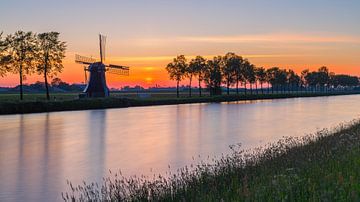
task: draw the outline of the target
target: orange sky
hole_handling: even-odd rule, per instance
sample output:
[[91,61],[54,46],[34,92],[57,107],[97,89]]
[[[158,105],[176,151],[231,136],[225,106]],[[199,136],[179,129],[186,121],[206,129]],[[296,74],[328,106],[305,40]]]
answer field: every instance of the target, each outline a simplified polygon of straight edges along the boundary
[[[164,68],[176,55],[183,54],[190,58],[197,55],[201,55],[209,57],[234,52],[250,59],[255,65],[267,68],[277,66],[284,68],[292,68],[299,72],[307,67],[313,70],[325,65],[332,71],[360,76],[360,29],[359,25],[360,14],[359,10],[360,0],[333,1],[325,0],[303,0],[299,1],[279,0],[274,1],[264,0],[253,0],[249,1],[229,0],[224,1],[212,0],[201,1],[187,0],[180,1],[148,0],[125,1],[111,0],[105,2],[92,0],[81,1],[65,0],[60,1],[42,0],[25,1],[21,0],[1,1],[0,12],[0,30],[5,35],[13,33],[18,30],[31,31],[37,33],[56,31],[60,33],[60,39],[67,42],[67,57],[64,61],[65,70],[59,75],[65,82],[76,83],[84,82],[83,66],[74,63],[74,57],[75,53],[86,56],[98,57],[98,34],[101,33],[107,36],[106,52],[107,56],[107,62],[124,65],[131,67],[129,78],[109,75],[107,79],[109,87],[121,87],[127,85],[141,85],[147,87],[156,85],[167,86],[176,84],[169,80]],[[0,80],[0,86],[15,86],[18,82],[17,75],[8,75]],[[43,79],[36,75],[28,76],[28,83]],[[101,14],[93,14],[97,10]]]
[[[158,85],[163,86],[173,86],[175,83],[169,80],[165,68],[166,64],[171,62],[172,58],[178,54],[185,54],[189,60],[197,55],[202,55],[207,58],[211,58],[215,55],[223,55],[229,51],[235,52],[240,55],[247,58],[253,63],[258,66],[263,66],[266,68],[277,66],[284,68],[291,68],[298,72],[306,68],[314,70],[323,65],[328,66],[332,72],[350,74],[360,76],[360,65],[359,52],[360,39],[352,36],[312,35],[286,34],[269,34],[265,35],[215,36],[198,37],[154,38],[135,38],[129,41],[125,41],[109,38],[107,50],[107,63],[119,64],[123,65],[130,66],[130,77],[107,74],[107,78],[108,86],[118,88],[127,85],[133,86],[136,85],[147,87]],[[58,76],[63,80],[70,83],[80,83],[84,81],[84,77],[83,66],[74,62],[74,55],[77,53],[87,56],[93,56],[97,54],[96,37],[95,35],[93,42],[83,46],[79,45],[74,46],[68,42],[68,47],[67,56],[64,62],[64,71]],[[0,80],[0,86],[14,86],[18,84],[18,76],[9,74]],[[30,75],[26,81],[28,84],[38,80],[42,80],[42,77],[37,75]],[[117,53],[118,48],[123,50]],[[126,55],[128,56],[118,56],[118,54]],[[122,47],[117,47],[119,42]],[[110,42],[115,40],[115,44]],[[187,84],[186,80],[182,84]]]

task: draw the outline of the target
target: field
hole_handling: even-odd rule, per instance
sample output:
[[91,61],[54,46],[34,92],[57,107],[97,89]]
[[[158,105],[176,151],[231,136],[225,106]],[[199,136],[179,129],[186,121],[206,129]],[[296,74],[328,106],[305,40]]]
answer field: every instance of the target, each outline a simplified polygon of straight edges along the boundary
[[[155,99],[172,98],[176,98],[176,93],[172,92],[153,92],[149,93],[143,92],[112,92],[109,96],[116,98],[150,98]],[[75,100],[79,98],[79,93],[50,93],[50,97],[51,101],[52,101]],[[22,96],[24,96],[24,101],[46,101],[46,97],[45,93],[26,93]],[[15,102],[19,101],[19,94],[15,93],[0,93],[0,102]],[[188,93],[186,92],[181,92],[179,97],[188,97]],[[204,96],[209,96],[208,93],[203,93]],[[198,95],[194,93],[194,97],[198,97]]]
[[168,173],[164,176],[124,178],[120,173],[114,173],[101,184],[84,184],[76,187],[70,183],[68,193],[62,193],[64,200],[89,201],[360,201],[360,121],[355,121],[350,124],[340,126],[334,131],[322,130],[315,134],[306,136],[302,138],[285,138],[277,142],[261,148],[245,151],[236,146],[231,147],[234,153],[216,160],[186,167],[174,174]]

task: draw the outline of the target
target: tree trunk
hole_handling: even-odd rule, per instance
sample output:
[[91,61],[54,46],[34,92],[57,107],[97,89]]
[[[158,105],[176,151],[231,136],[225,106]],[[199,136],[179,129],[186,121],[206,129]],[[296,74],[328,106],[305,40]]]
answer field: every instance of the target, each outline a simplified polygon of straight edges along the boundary
[[50,100],[49,90],[48,88],[47,73],[47,65],[48,59],[48,55],[47,53],[45,57],[44,72],[44,76],[46,91],[46,96],[47,100]]
[[264,94],[263,87],[263,83],[261,81],[260,85],[262,94]]
[[201,76],[199,73],[198,86],[199,84],[199,96],[201,97],[202,96],[201,91],[201,78],[200,80]]
[[239,92],[239,87],[238,89],[239,80],[237,78],[236,85],[236,93],[238,96]]
[[192,74],[190,77],[189,90],[189,97],[193,96],[192,95],[191,92],[192,94],[191,90],[192,91],[191,87],[192,83]]
[[244,88],[245,96],[247,93],[246,81],[244,81]]
[[255,84],[256,92],[257,96],[258,94],[258,90],[257,81]]
[[177,81],[177,98],[179,98],[179,81]]
[[22,65],[20,65],[19,73],[20,75],[20,100],[23,100],[23,78]]
[[253,94],[252,83],[250,83],[250,94],[252,95]]
[[230,85],[228,81],[227,83],[227,95],[229,95],[230,91],[230,86],[229,88]]
[[46,92],[46,96],[47,100],[50,100],[49,90],[48,85],[47,76],[47,72],[45,68],[44,75],[45,82]]

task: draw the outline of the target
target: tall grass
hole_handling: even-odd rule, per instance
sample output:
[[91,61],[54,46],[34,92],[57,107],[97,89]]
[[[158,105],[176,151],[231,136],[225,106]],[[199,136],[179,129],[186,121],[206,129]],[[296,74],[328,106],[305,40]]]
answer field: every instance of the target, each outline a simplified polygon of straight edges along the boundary
[[144,176],[138,177],[123,177],[120,171],[103,180],[102,184],[93,183],[74,186],[69,182],[69,191],[62,194],[64,201],[356,201],[360,200],[360,121],[353,121],[351,124],[341,125],[333,131],[323,130],[311,135],[299,138],[285,137],[277,142],[251,150],[242,150],[237,146],[231,146],[232,153],[211,162],[202,162],[198,165],[186,167],[175,173],[168,172],[166,176],[156,176],[149,178]]

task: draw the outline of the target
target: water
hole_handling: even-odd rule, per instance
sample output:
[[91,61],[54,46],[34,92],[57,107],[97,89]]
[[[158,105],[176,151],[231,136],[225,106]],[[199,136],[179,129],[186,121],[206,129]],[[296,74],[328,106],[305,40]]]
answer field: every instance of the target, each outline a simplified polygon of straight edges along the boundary
[[246,102],[239,102],[215,104],[197,104],[145,107],[117,109],[61,112],[21,115],[0,116],[0,201],[56,201],[61,200],[61,191],[67,190],[66,180],[70,180],[76,184],[86,181],[101,181],[102,176],[108,176],[108,170],[116,171],[120,168],[125,175],[163,173],[167,171],[169,166],[174,169],[196,162],[209,156],[219,156],[223,153],[229,153],[229,145],[241,143],[245,148],[249,148],[277,140],[283,136],[299,136],[316,131],[325,127],[333,127],[342,122],[350,121],[360,116],[360,95],[344,96],[289,99]]

